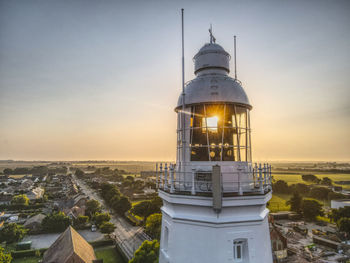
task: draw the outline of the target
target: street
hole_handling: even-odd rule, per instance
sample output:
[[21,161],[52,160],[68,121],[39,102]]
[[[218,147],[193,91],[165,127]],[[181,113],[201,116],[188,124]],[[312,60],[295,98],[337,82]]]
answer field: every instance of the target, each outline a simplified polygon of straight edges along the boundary
[[94,199],[100,202],[103,207],[103,212],[109,212],[111,216],[111,222],[117,227],[112,235],[115,236],[116,241],[124,252],[126,256],[130,259],[133,257],[134,253],[139,247],[147,238],[146,234],[143,232],[143,228],[138,226],[133,226],[128,223],[125,219],[116,214],[110,209],[108,207],[100,196],[83,181],[79,179],[72,173],[72,177],[80,188],[83,193],[91,199]]

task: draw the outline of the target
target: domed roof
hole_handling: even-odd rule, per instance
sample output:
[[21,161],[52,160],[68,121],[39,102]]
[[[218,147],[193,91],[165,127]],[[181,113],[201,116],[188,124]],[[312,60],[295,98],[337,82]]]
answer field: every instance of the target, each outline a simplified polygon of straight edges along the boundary
[[202,47],[194,57],[195,69],[195,74],[204,69],[208,69],[217,68],[223,69],[228,72],[230,71],[229,69],[229,65],[230,55],[219,45],[215,43],[207,43]]
[[[242,87],[240,82],[226,75],[220,74],[206,74],[196,78],[188,83],[185,88],[185,104],[190,105],[202,103],[228,103],[241,104],[247,106],[250,110],[252,107],[249,101],[248,97]],[[182,95],[180,95],[178,101],[176,109],[182,108]]]
[[[185,91],[185,104],[190,105],[202,103],[232,103],[244,105],[250,109],[252,108],[248,98],[241,84],[241,82],[228,76],[230,55],[218,44],[212,42],[204,45],[194,57],[196,78],[186,84]],[[175,110],[182,106],[182,95],[180,95],[177,106]]]

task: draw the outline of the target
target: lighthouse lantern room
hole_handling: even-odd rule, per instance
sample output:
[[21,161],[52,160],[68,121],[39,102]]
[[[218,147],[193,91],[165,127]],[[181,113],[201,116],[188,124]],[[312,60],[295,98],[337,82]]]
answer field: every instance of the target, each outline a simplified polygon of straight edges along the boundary
[[160,248],[160,263],[170,262],[175,263],[192,262],[190,263],[239,262],[249,263],[258,262],[270,263],[272,259],[268,221],[268,210],[265,205],[271,199],[271,166],[267,164],[252,165],[250,114],[252,107],[240,81],[229,76],[229,66],[230,56],[215,40],[210,29],[210,42],[204,45],[194,57],[195,71],[196,78],[186,84],[184,91],[180,96],[175,110],[177,114],[177,164],[157,163],[157,184],[160,196],[163,200]]

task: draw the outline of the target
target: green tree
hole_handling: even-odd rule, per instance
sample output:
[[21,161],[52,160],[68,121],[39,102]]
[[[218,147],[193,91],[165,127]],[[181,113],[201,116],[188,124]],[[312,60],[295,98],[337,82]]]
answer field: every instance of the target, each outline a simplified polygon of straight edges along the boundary
[[307,175],[302,175],[302,180],[309,182],[318,183],[321,181],[317,176],[310,174],[305,174]]
[[159,244],[158,240],[155,240],[151,241],[145,240],[139,248],[135,252],[134,257],[128,262],[131,263],[158,263],[159,253]]
[[13,170],[9,168],[5,168],[3,171],[4,175],[9,175],[13,174]]
[[67,216],[62,212],[56,212],[58,213],[53,213],[45,217],[42,222],[42,229],[47,232],[61,232],[65,230],[70,224],[70,220],[68,216]]
[[302,203],[302,211],[305,218],[310,221],[314,221],[315,220],[317,216],[321,216],[323,215],[322,204],[315,200],[310,200],[304,199]]
[[277,182],[273,184],[273,191],[277,193],[289,193],[289,188],[287,182],[286,182],[283,180],[278,180]]
[[350,218],[350,207],[348,206],[345,207],[337,209],[332,209],[330,214],[330,218],[331,218],[333,222],[337,222],[342,218]]
[[76,168],[75,175],[79,178],[85,177],[84,176],[85,174],[83,170],[82,172],[82,170],[78,168],[77,170]]
[[309,196],[316,199],[321,200],[327,200],[328,196],[329,193],[333,191],[332,190],[325,187],[313,187],[310,191]]
[[110,222],[103,222],[100,226],[100,231],[103,233],[109,234],[113,232],[115,228],[116,228],[114,224]]
[[160,213],[160,209],[162,205],[162,201],[161,198],[157,197],[151,200],[149,200],[143,201],[134,206],[131,211],[134,214],[144,218],[144,221],[146,221],[147,217],[152,214],[156,213]]
[[119,201],[115,203],[114,203],[113,207],[118,214],[122,215],[131,208],[131,203],[128,197],[124,196],[121,196]]
[[350,233],[350,218],[346,218],[344,217],[339,220],[338,220],[337,224],[339,231],[344,232],[346,232],[349,237]]
[[11,203],[11,204],[16,205],[23,206],[27,206],[29,203],[29,198],[24,194],[19,194],[21,195],[17,195],[12,198]]
[[331,186],[333,182],[331,181],[333,180],[328,177],[323,177],[322,182],[321,180],[321,184]]
[[160,239],[161,227],[162,216],[160,213],[156,213],[149,216],[146,221],[146,225],[145,229],[148,234],[154,238],[158,240]]
[[97,200],[91,199],[86,202],[86,206],[85,215],[89,216],[91,218],[96,213],[101,211],[101,206],[99,202]]
[[291,205],[291,211],[293,211],[299,213],[301,212],[302,202],[303,201],[301,196],[300,196],[299,192],[295,191],[293,194],[293,195],[286,203],[287,205]]
[[5,249],[0,246],[0,263],[11,263],[12,259],[12,257],[10,253],[7,253],[3,250]]
[[96,213],[94,217],[94,219],[96,223],[97,226],[100,226],[102,223],[107,222],[111,219],[110,214],[108,213]]
[[79,216],[75,219],[74,219],[73,223],[76,228],[81,228],[85,226],[89,220],[89,217],[87,216],[83,216],[81,215]]
[[27,231],[27,230],[22,227],[24,226],[18,225],[15,223],[8,223],[10,224],[6,224],[0,231],[0,243],[5,241],[8,243],[17,242],[22,239],[25,235]]

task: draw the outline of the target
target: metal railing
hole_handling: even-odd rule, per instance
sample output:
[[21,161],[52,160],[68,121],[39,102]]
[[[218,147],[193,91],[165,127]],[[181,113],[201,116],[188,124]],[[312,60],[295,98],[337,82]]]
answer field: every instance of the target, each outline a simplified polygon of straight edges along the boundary
[[[156,165],[156,185],[158,189],[167,192],[176,194],[188,192],[194,195],[201,193],[211,193],[212,191],[211,171],[204,171],[193,169],[190,172],[176,171],[174,164],[160,163]],[[238,169],[232,172],[221,172],[221,185],[223,193],[237,193],[238,195],[242,195],[246,193],[254,193],[263,194],[272,189],[271,165],[265,163],[263,164],[256,164],[253,166],[249,165],[244,169]]]

